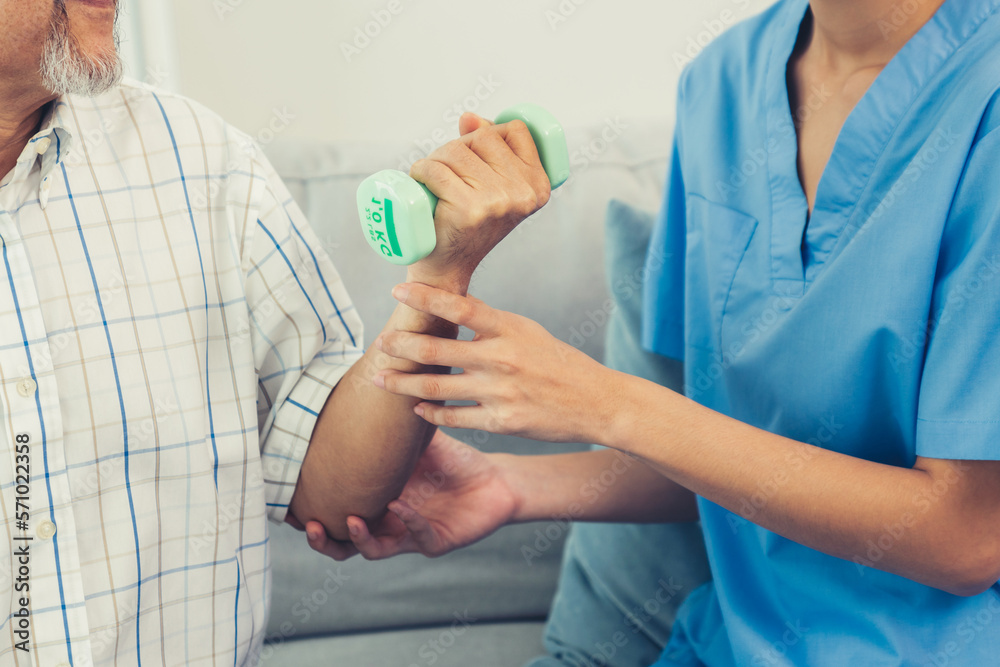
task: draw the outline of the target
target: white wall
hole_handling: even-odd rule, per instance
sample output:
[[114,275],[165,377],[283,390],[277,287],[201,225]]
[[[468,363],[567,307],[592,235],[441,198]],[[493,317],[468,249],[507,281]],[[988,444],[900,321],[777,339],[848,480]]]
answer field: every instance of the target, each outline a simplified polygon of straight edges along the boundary
[[124,61],[126,75],[172,91],[180,90],[178,53],[179,49],[173,24],[174,12],[168,0],[120,0],[120,11],[118,25],[120,32],[120,54]]
[[[569,127],[597,122],[609,117],[670,117],[679,69],[677,62],[721,28],[760,11],[770,0],[463,0],[357,0],[353,2],[325,0],[172,0],[173,20],[179,43],[180,91],[221,112],[230,122],[255,135],[270,124],[289,136],[329,140],[384,138],[428,142],[436,131],[456,134],[454,105],[477,108],[489,117],[515,102],[532,101],[546,106]],[[286,126],[276,118],[275,110],[295,116]]]

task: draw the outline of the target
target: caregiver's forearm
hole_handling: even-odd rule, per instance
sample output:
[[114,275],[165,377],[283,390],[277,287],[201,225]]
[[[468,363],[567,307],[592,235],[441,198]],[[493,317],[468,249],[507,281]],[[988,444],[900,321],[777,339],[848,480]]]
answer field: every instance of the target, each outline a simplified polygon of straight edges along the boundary
[[624,453],[611,449],[560,455],[536,456],[493,455],[494,461],[515,495],[517,508],[513,522],[519,522],[573,519],[577,521],[646,523],[661,522],[686,522],[698,519],[694,494],[668,479],[642,462]]
[[[629,409],[618,415],[603,444],[631,453],[683,486],[769,530],[824,553],[885,570],[958,595],[974,595],[988,589],[1000,576],[1000,464],[992,462],[952,462],[919,458],[913,470],[878,464],[790,440],[733,420],[655,384],[616,373],[608,391],[624,392]],[[878,548],[879,560],[868,558],[873,543]]]

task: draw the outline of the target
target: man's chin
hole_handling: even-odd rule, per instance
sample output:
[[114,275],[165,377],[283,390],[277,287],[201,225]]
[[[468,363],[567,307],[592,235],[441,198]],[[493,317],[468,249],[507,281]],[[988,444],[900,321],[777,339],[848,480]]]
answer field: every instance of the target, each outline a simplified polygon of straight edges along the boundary
[[82,60],[77,57],[43,66],[43,83],[50,92],[57,95],[77,95],[92,97],[105,93],[120,83],[123,75],[122,63],[116,55],[101,61]]
[[[115,28],[116,12],[93,11],[91,5],[109,6],[113,10],[117,9],[114,0],[70,0],[72,4],[57,4],[53,15],[51,32],[43,48],[43,56],[40,68],[44,86],[53,93],[59,95],[73,94],[87,96],[96,96],[112,88],[120,82],[123,68],[117,49],[117,36]],[[95,20],[95,13],[108,14],[104,19]]]

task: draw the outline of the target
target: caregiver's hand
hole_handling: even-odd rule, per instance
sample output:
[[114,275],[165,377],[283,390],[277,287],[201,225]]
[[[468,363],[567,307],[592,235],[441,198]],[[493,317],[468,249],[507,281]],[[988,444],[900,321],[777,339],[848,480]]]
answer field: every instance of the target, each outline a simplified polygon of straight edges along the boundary
[[339,561],[358,553],[370,560],[378,560],[404,553],[420,553],[429,557],[437,557],[485,538],[513,519],[519,504],[511,485],[503,461],[514,458],[506,455],[487,455],[439,431],[423,454],[399,499],[389,504],[390,513],[377,524],[370,527],[359,517],[349,517],[348,524],[353,545],[340,543],[328,538],[321,524],[313,522],[306,526],[310,547]]
[[[475,298],[461,296],[420,284],[397,285],[392,295],[411,308],[468,328],[477,334],[474,341],[457,341],[400,331],[383,334],[375,345],[389,356],[434,366],[449,366],[465,369],[458,375],[409,374],[390,370],[377,372],[372,381],[389,392],[424,399],[415,408],[415,412],[434,425],[478,429],[554,442],[600,442],[619,412],[618,374],[550,335],[544,328],[529,319],[491,308]],[[476,402],[473,406],[447,407],[430,402],[452,400]]]

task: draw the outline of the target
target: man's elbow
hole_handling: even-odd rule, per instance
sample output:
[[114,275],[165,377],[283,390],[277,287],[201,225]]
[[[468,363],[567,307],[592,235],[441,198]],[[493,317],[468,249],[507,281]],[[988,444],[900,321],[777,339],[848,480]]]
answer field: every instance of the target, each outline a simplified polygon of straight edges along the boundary
[[347,522],[348,517],[357,517],[365,521],[374,532],[376,526],[389,512],[387,504],[396,498],[396,494],[389,496],[383,493],[376,493],[366,496],[362,496],[352,499],[346,499],[342,508],[337,514],[337,525],[340,535],[330,531],[331,536],[341,540],[351,540]]
[[309,521],[321,522],[330,538],[348,543],[351,539],[347,521],[349,517],[356,516],[366,521],[372,527],[388,513],[387,505],[398,496],[399,489],[389,484],[381,485],[365,485],[349,490],[343,485],[334,483],[324,484],[303,475],[300,479],[293,496],[289,511],[303,524]]

